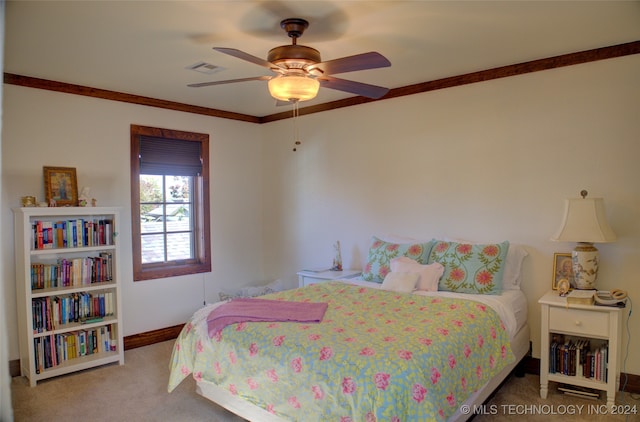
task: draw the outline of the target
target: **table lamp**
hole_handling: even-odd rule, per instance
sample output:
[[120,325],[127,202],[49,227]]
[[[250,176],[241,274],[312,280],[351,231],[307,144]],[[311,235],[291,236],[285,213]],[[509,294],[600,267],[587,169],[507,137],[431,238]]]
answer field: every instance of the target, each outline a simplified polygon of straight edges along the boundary
[[564,214],[561,226],[551,240],[563,242],[577,242],[577,246],[572,252],[573,274],[577,289],[595,289],[599,262],[598,250],[593,244],[616,241],[616,235],[608,224],[605,215],[603,198],[587,198],[588,191],[582,189],[580,193],[582,197],[566,199]]

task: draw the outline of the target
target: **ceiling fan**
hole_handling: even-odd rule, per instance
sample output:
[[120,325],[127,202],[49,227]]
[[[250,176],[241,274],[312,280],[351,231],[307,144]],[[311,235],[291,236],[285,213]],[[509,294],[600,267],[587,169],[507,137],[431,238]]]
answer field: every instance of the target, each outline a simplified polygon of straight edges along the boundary
[[322,62],[319,50],[310,47],[297,44],[297,40],[310,25],[306,20],[299,18],[289,18],[281,21],[280,25],[292,40],[292,44],[273,48],[269,52],[266,60],[233,48],[216,47],[212,49],[267,68],[277,74],[273,76],[263,76],[190,84],[189,87],[201,87],[258,80],[268,80],[270,94],[279,101],[290,102],[306,101],[315,97],[320,86],[327,88],[346,92],[374,99],[384,96],[390,89],[382,87],[354,81],[337,78],[331,75],[355,71],[379,68],[391,66],[389,60],[377,52],[369,52]]

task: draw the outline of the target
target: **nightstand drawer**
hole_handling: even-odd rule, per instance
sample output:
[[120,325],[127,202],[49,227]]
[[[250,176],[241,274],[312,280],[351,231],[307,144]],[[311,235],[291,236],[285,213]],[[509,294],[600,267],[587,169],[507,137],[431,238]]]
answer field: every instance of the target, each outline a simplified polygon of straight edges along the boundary
[[330,280],[325,279],[321,278],[317,278],[305,276],[302,283],[305,286],[307,286],[319,283],[330,281]]
[[318,283],[337,280],[354,278],[360,276],[361,272],[357,270],[347,270],[335,271],[331,270],[317,271],[304,270],[297,273],[299,281],[299,287],[307,286]]
[[609,337],[609,312],[596,312],[577,309],[570,309],[554,307],[550,307],[549,312],[549,331],[558,330],[564,332],[605,337]]

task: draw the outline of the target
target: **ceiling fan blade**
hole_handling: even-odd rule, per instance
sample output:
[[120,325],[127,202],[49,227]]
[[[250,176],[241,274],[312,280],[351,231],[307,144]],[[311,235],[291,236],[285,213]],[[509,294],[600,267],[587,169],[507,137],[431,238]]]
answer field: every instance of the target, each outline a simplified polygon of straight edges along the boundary
[[270,69],[276,71],[283,70],[283,68],[275,64],[237,49],[232,48],[214,47],[212,48],[219,52],[250,62]]
[[324,76],[318,79],[322,87],[343,91],[374,99],[378,99],[385,95],[390,90],[386,88],[359,82],[341,79],[329,76]]
[[326,75],[336,74],[362,70],[379,68],[392,66],[389,60],[379,53],[375,52],[370,52],[341,58],[315,64],[305,67],[311,74],[314,69],[319,69]]
[[186,86],[191,87],[204,87],[209,86],[226,84],[233,83],[250,81],[261,80],[268,80],[272,78],[271,76],[256,76],[258,77],[253,77],[237,79],[227,80],[208,82],[189,84]]

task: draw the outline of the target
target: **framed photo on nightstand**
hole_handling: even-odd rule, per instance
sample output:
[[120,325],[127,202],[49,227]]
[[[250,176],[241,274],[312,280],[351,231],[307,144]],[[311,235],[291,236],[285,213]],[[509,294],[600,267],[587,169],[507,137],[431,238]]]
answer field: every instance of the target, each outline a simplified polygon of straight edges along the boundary
[[571,253],[554,253],[553,268],[552,289],[558,290],[558,285],[561,280],[567,280],[571,288],[576,288],[573,272],[572,261]]

